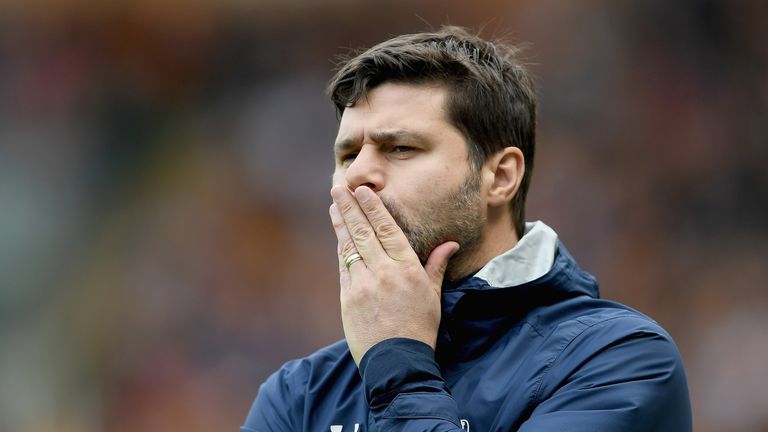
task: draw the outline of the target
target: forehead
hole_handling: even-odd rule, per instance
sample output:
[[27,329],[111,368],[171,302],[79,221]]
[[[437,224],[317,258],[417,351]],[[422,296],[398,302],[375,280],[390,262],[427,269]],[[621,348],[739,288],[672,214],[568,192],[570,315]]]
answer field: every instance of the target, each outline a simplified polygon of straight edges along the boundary
[[341,118],[337,141],[360,141],[371,138],[371,134],[384,130],[406,130],[424,136],[436,138],[449,129],[455,129],[449,122],[445,107],[447,92],[444,87],[434,84],[417,84],[385,83],[370,90],[353,105],[345,109]]

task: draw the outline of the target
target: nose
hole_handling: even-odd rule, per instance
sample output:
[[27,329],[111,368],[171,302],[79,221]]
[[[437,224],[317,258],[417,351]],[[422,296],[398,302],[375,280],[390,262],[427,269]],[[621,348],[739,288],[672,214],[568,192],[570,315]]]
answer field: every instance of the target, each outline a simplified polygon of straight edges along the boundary
[[377,192],[384,188],[385,180],[385,162],[384,157],[380,153],[377,146],[371,144],[367,144],[362,146],[355,158],[348,166],[345,173],[345,179],[349,187],[353,190],[360,186],[366,186]]

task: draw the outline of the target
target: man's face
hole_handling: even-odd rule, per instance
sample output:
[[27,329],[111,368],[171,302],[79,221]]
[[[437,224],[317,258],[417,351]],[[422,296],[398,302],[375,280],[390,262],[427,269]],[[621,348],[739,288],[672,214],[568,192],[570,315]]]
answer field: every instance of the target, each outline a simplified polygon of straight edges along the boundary
[[344,110],[335,146],[335,171],[333,177],[333,185],[345,185],[352,190],[362,185],[368,186],[381,197],[385,205],[403,231],[423,263],[435,247],[448,240],[458,241],[462,249],[454,258],[468,254],[479,244],[485,219],[479,174],[471,168],[466,141],[461,133],[448,121],[445,109],[446,90],[440,86],[385,83],[371,90],[353,106]]

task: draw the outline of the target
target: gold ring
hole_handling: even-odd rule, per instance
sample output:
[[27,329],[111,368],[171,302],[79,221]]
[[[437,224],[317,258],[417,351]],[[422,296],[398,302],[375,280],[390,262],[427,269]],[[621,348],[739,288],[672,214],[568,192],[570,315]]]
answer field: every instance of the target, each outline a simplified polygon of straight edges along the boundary
[[348,271],[352,264],[358,261],[362,260],[361,254],[357,253],[352,253],[343,260]]

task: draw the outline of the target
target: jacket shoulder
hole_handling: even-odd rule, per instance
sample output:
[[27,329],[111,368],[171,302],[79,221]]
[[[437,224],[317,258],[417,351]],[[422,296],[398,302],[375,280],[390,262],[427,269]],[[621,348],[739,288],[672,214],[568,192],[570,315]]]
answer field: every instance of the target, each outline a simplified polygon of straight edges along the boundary
[[316,379],[326,374],[329,369],[331,369],[350,355],[346,340],[340,340],[335,343],[325,347],[305,357],[288,361],[282,365],[279,369],[270,376],[260,389],[259,393],[272,391],[277,387],[284,388],[294,394],[303,394],[303,390],[311,380]]
[[301,430],[301,422],[304,411],[308,389],[312,383],[323,379],[342,363],[346,362],[347,356],[351,360],[346,342],[342,340],[323,348],[308,356],[286,362],[263,383],[240,431],[247,432],[267,430],[272,431],[294,431]]
[[[691,413],[686,379],[680,354],[670,335],[657,323],[649,317],[622,305],[593,298],[587,310],[570,316],[550,328],[543,372],[534,396],[533,411],[528,426],[568,426],[583,425],[585,430],[691,430]],[[611,412],[613,416],[596,416],[597,412]],[[569,417],[563,414],[564,409],[570,412]]]

